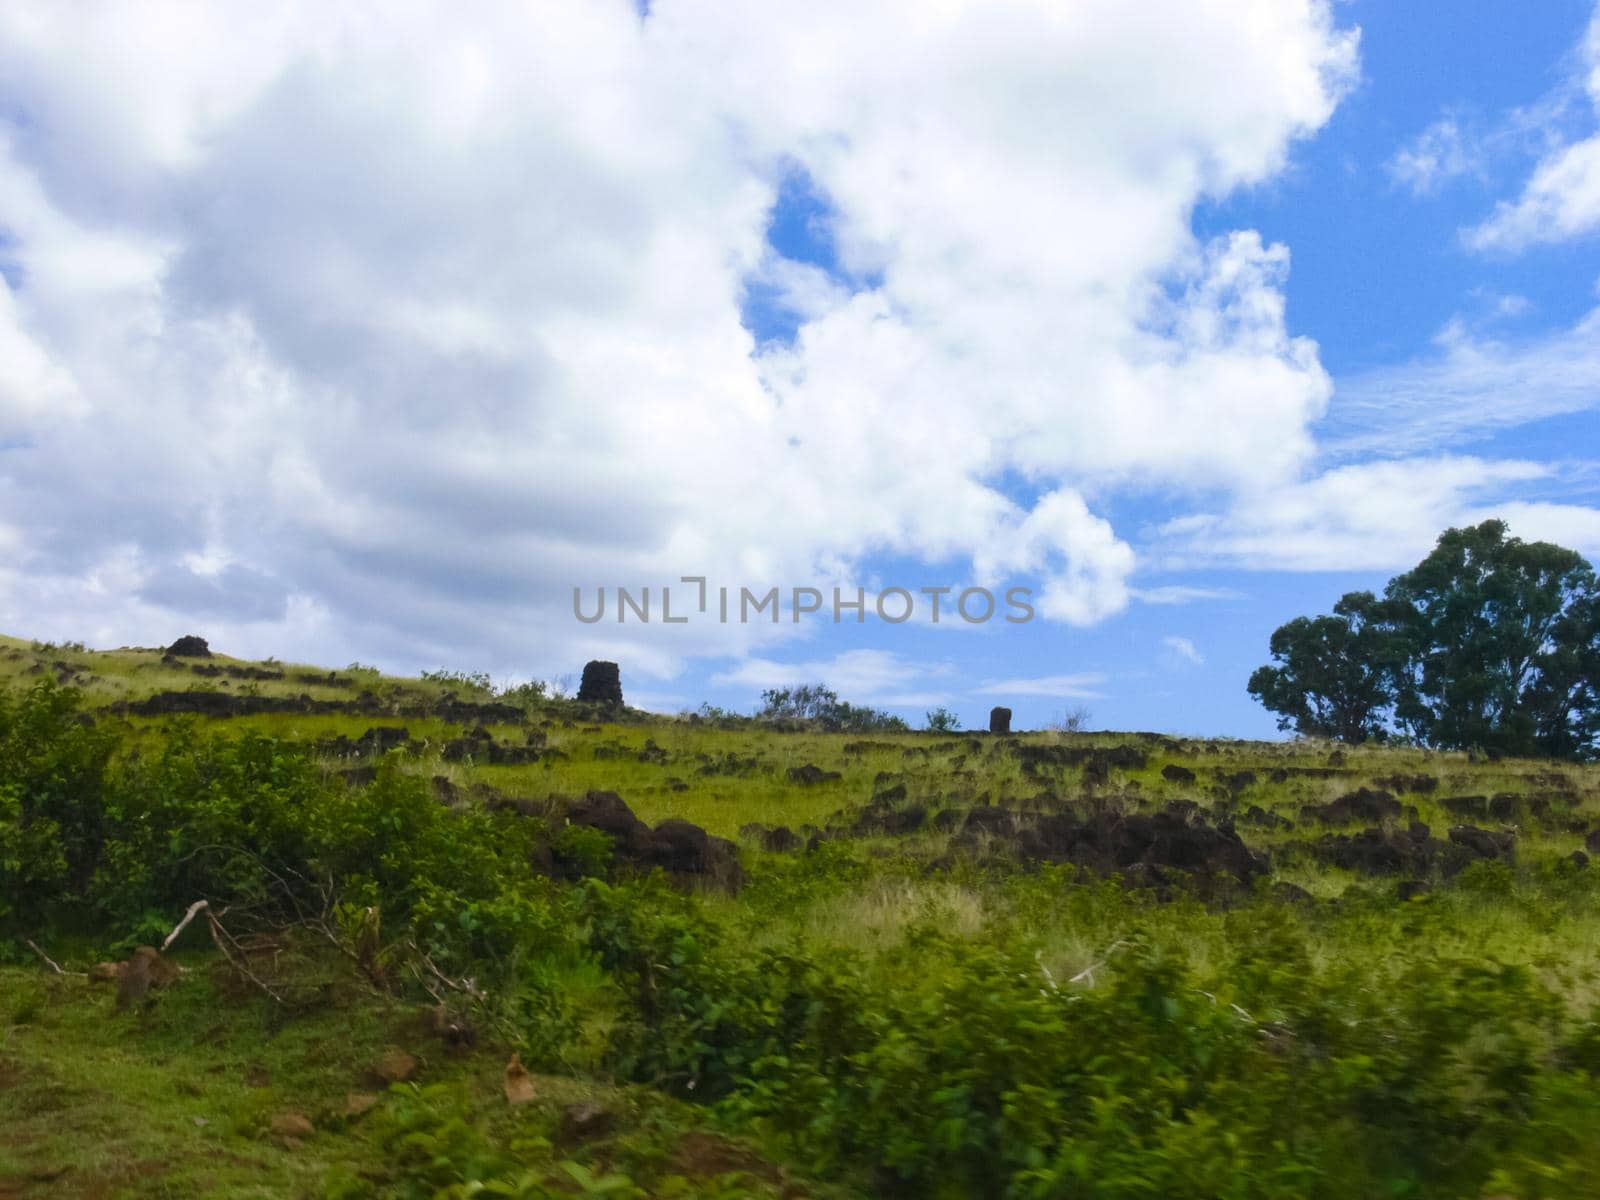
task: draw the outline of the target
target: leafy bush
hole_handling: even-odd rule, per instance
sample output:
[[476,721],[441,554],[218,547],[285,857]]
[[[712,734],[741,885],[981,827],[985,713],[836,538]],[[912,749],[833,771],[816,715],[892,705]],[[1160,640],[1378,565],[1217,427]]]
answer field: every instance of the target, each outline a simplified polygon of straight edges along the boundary
[[494,689],[491,677],[487,672],[468,672],[441,668],[433,671],[424,670],[420,674],[420,680],[463,689],[469,692],[481,694],[492,694]]
[[[925,883],[921,865],[856,855],[843,839],[756,866],[738,918],[655,877],[613,886],[593,877],[567,886],[534,871],[551,833],[534,817],[447,808],[393,756],[359,789],[325,773],[308,747],[252,733],[216,737],[187,722],[121,756],[116,733],[84,721],[76,694],[44,681],[0,704],[0,937],[32,937],[50,923],[113,938],[160,929],[197,897],[286,920],[337,896],[333,919],[363,936],[379,926],[409,940],[442,970],[493,991],[496,1029],[510,1030],[530,1064],[593,1066],[708,1107],[721,1124],[771,1138],[816,1171],[875,1195],[1275,1199],[1352,1196],[1593,1195],[1600,1173],[1593,1097],[1600,1079],[1600,1021],[1581,962],[1533,969],[1455,953],[1435,932],[1466,914],[1589,914],[1600,882],[1568,863],[1535,871],[1487,862],[1470,867],[1426,903],[1397,908],[1374,888],[1350,890],[1337,908],[1310,915],[1259,902],[1216,913],[1189,899],[1164,905],[1063,868],[955,867],[952,887],[985,882],[996,913],[979,931],[960,936],[930,903],[899,937],[868,956],[794,932],[775,938],[773,918],[893,875]],[[556,1164],[543,1128],[524,1128],[522,1143],[492,1136],[450,1092],[410,1089],[373,1126],[391,1169],[380,1186],[353,1176],[329,1186],[334,1195],[629,1194],[645,1177]],[[1046,967],[1047,930],[1084,930],[1111,949],[1073,982]],[[566,829],[553,839],[562,858],[599,871],[611,851],[603,836]],[[1329,954],[1314,926],[1336,919],[1372,953]],[[1220,935],[1206,948],[1190,950],[1202,922]],[[38,1008],[24,996],[7,1016],[32,1020]]]
[[769,721],[794,720],[813,722],[826,731],[868,733],[907,732],[910,728],[903,719],[879,709],[856,705],[840,700],[836,692],[822,683],[762,691],[762,707],[756,713],[757,719]]
[[96,728],[82,713],[79,694],[44,677],[17,700],[0,693],[0,930],[37,924],[53,907],[87,890],[115,810],[108,800],[108,773],[117,738]]

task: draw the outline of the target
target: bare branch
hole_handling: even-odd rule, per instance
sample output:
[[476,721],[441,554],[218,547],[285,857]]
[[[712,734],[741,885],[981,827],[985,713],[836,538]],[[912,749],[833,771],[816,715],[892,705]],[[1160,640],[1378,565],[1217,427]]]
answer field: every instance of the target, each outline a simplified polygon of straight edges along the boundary
[[25,939],[25,943],[56,975],[63,975],[68,974],[34,942],[30,939]]
[[209,900],[202,899],[192,903],[180,921],[167,936],[159,948],[162,953],[166,952],[199,912],[209,910]]
[[1069,983],[1087,982],[1092,987],[1095,983],[1094,978],[1095,972],[1106,965],[1114,952],[1126,943],[1120,938],[1108,947],[1099,961],[1093,962],[1083,970],[1069,979]]
[[242,951],[237,955],[230,951],[224,940],[232,942],[237,949],[238,944],[220,923],[215,914],[207,910],[206,917],[213,942],[233,970],[248,980],[277,1003],[282,1005],[286,1003],[282,997],[249,969]]

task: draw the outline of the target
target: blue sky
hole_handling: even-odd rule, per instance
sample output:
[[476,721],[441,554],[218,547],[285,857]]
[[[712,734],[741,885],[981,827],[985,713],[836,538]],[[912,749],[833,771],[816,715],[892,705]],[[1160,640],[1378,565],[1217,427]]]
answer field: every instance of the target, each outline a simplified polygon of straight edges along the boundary
[[[1361,28],[1361,78],[1319,134],[1294,148],[1288,168],[1267,182],[1197,205],[1193,226],[1201,236],[1249,227],[1290,248],[1294,265],[1285,289],[1288,321],[1295,332],[1314,338],[1334,383],[1435,358],[1440,337],[1454,322],[1516,344],[1564,332],[1594,308],[1600,276],[1600,239],[1580,239],[1517,254],[1473,252],[1463,233],[1484,220],[1497,201],[1514,198],[1539,158],[1548,127],[1511,132],[1517,114],[1570,89],[1576,54],[1593,12],[1589,3],[1410,5],[1351,0],[1338,8],[1339,21]],[[1216,597],[1179,606],[1136,604],[1090,628],[1008,630],[973,638],[898,628],[825,633],[802,661],[825,662],[829,654],[870,647],[911,659],[954,663],[964,679],[997,680],[1080,675],[1057,696],[996,693],[953,702],[968,723],[981,723],[986,702],[1008,703],[1032,726],[1083,706],[1101,727],[1241,736],[1275,736],[1273,721],[1245,694],[1244,680],[1264,660],[1269,631],[1296,614],[1325,611],[1346,590],[1381,589],[1393,570],[1316,571],[1213,570],[1172,574],[1174,584],[1215,591]],[[783,255],[832,269],[828,200],[801,174],[789,178],[772,213],[769,241]],[[1551,462],[1594,455],[1600,436],[1592,410],[1513,427],[1485,441],[1473,440],[1471,450]],[[1420,191],[1396,171],[1397,155],[1442,120],[1489,142],[1469,169]],[[1136,493],[1107,496],[1103,509],[1119,528],[1159,523],[1168,512],[1161,497]],[[746,320],[759,338],[792,338],[795,319],[753,298]],[[1576,139],[1594,131],[1593,115],[1563,96],[1564,108],[1552,118]],[[749,705],[749,686],[703,686],[706,696],[735,707]],[[1596,487],[1592,479],[1558,487],[1556,493],[1593,503]],[[917,563],[882,564],[885,579],[920,579]],[[1337,389],[1329,422],[1339,419]],[[897,708],[914,720],[915,704]]]
[[[1595,417],[1600,375],[1600,27],[1593,2],[1445,4],[1302,0],[918,6],[745,6],[617,1],[459,14],[425,4],[392,21],[297,6],[161,6],[158,20],[19,3],[0,20],[0,625],[22,635],[150,645],[193,630],[233,653],[554,678],[614,656],[633,700],[669,711],[711,702],[748,710],[763,687],[815,679],[916,720],[938,703],[977,725],[997,702],[1034,727],[1081,705],[1099,726],[1249,737],[1276,733],[1243,689],[1275,626],[1408,568],[1446,525],[1505,515],[1516,533],[1600,553]],[[588,625],[572,619],[572,588],[660,586],[691,573],[731,587],[1031,586],[1041,615],[1027,624]]]

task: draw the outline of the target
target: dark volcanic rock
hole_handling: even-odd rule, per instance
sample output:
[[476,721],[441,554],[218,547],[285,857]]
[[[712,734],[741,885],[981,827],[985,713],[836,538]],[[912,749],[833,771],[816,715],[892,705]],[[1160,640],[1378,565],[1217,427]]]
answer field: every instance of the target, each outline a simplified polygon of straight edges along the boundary
[[593,659],[584,666],[577,699],[581,702],[620,707],[623,703],[623,695],[620,682],[620,671],[617,663]]
[[785,826],[779,826],[762,834],[760,840],[762,848],[770,852],[786,853],[799,850],[803,844],[799,836]]
[[1306,805],[1301,810],[1302,819],[1313,820],[1326,824],[1349,824],[1357,821],[1374,822],[1397,818],[1402,814],[1402,805],[1387,792],[1362,788],[1323,805]]
[[1315,858],[1330,865],[1374,875],[1404,875],[1415,878],[1427,877],[1434,869],[1449,878],[1477,859],[1510,860],[1514,850],[1515,836],[1461,825],[1451,829],[1448,842],[1429,836],[1426,825],[1416,821],[1405,834],[1372,827],[1350,836],[1329,834],[1303,847]]
[[952,846],[970,850],[981,846],[979,835],[987,835],[991,843],[1010,844],[1022,860],[1073,864],[1099,874],[1121,874],[1131,886],[1164,888],[1183,879],[1176,872],[1213,881],[1226,877],[1247,885],[1267,871],[1266,861],[1248,848],[1229,824],[1214,826],[1188,819],[1179,811],[1129,815],[1101,808],[1083,819],[1070,812],[1028,813],[993,807],[971,809]]
[[206,640],[194,635],[186,635],[179,638],[165,650],[165,654],[176,657],[189,657],[206,658],[213,657]]
[[1431,885],[1425,880],[1410,879],[1400,881],[1397,886],[1396,894],[1398,899],[1403,902],[1425,894],[1431,891]]
[[862,811],[851,829],[857,836],[875,834],[904,835],[918,831],[926,825],[928,818],[928,809],[918,804],[900,808],[875,802]]
[[989,721],[989,729],[992,734],[1009,734],[1012,715],[1012,711],[1009,707],[997,706],[991,709]]
[[467,760],[494,765],[521,765],[538,761],[543,751],[536,745],[516,746],[498,742],[486,728],[480,725],[461,737],[447,741],[441,751],[441,758],[451,762]]
[[1398,774],[1377,778],[1373,781],[1380,787],[1395,792],[1409,792],[1423,794],[1431,793],[1438,787],[1439,781],[1436,777],[1424,774],[1409,775]]
[[1105,747],[1040,744],[1013,741],[1008,744],[1025,772],[1035,774],[1046,768],[1084,766],[1086,774],[1106,776],[1111,768],[1127,770],[1143,770],[1147,764],[1148,757],[1145,752],[1131,745]]
[[613,792],[591,791],[567,808],[568,822],[603,832],[613,840],[613,868],[651,869],[659,867],[680,884],[703,880],[735,893],[743,884],[743,874],[736,847],[731,842],[708,834],[703,828],[675,817],[664,821],[652,830]]
[[1006,809],[988,806],[971,809],[962,823],[963,832],[973,834],[1003,835],[1015,832],[1017,825],[1017,815]]
[[349,700],[319,700],[303,693],[297,697],[233,695],[221,692],[195,690],[158,692],[140,701],[118,701],[109,706],[114,712],[148,716],[195,714],[211,717],[227,717],[282,713],[312,715],[337,713],[377,717],[436,718],[454,724],[468,725],[489,722],[511,724],[523,722],[526,714],[514,706],[494,702],[476,703],[447,698],[432,704],[410,704],[388,707],[369,691]]
[[636,858],[646,851],[650,837],[649,827],[639,819],[616,793],[605,791],[591,791],[568,808],[567,817],[569,823],[599,830],[612,837],[616,854],[620,858]]
[[1280,904],[1309,904],[1314,902],[1314,896],[1304,888],[1286,881],[1279,881],[1273,884],[1268,894],[1271,899]]
[[732,892],[738,891],[744,880],[735,845],[727,840],[709,835],[700,827],[682,819],[670,818],[658,824],[650,836],[647,851],[642,860],[645,865],[657,866],[678,879],[702,878]]
[[1266,810],[1258,805],[1253,805],[1239,818],[1241,822],[1265,829],[1293,829],[1293,823],[1288,819]]
[[1418,839],[1406,834],[1393,834],[1377,828],[1370,828],[1353,835],[1325,835],[1308,847],[1313,856],[1324,862],[1341,868],[1379,875],[1407,874],[1413,876],[1426,874],[1444,851],[1444,844],[1433,838]]
[[787,770],[787,776],[790,781],[803,786],[807,786],[839,780],[841,776],[839,772],[825,770],[812,764],[806,764],[799,767],[792,767]]
[[1484,819],[1488,818],[1488,797],[1480,795],[1445,797],[1438,802],[1445,810],[1456,816]]
[[342,757],[365,757],[381,755],[393,749],[408,747],[410,740],[409,730],[405,727],[377,726],[368,729],[358,738],[353,740],[343,735],[317,743],[319,752]]
[[1513,821],[1519,816],[1523,805],[1523,800],[1521,794],[1502,792],[1492,796],[1489,803],[1489,815],[1492,819],[1503,822]]
[[141,701],[116,703],[112,709],[147,716],[194,714],[211,717],[227,717],[274,713],[317,714],[344,711],[345,707],[338,702],[314,700],[306,695],[294,697],[248,696],[206,691],[170,691],[156,693]]
[[1231,773],[1225,773],[1219,772],[1218,779],[1231,795],[1236,796],[1246,788],[1255,784],[1256,776],[1254,772],[1249,770],[1242,770]]
[[1452,827],[1448,835],[1451,843],[1463,847],[1480,859],[1495,859],[1509,862],[1514,854],[1515,836],[1507,832],[1495,832],[1468,825]]
[[1175,764],[1167,764],[1162,771],[1162,776],[1168,781],[1181,784],[1194,784],[1197,778],[1194,770]]

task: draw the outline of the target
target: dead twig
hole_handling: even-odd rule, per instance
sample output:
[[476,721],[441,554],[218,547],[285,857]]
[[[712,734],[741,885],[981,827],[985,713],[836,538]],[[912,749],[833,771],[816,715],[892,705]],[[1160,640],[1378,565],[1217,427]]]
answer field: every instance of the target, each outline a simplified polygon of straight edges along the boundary
[[1113,953],[1125,944],[1124,940],[1120,939],[1109,945],[1099,961],[1092,962],[1083,970],[1069,979],[1068,983],[1077,983],[1087,981],[1092,988],[1095,984],[1095,972],[1105,967],[1110,960]]
[[416,959],[426,966],[435,978],[452,990],[462,993],[480,1004],[487,1004],[488,997],[469,976],[458,980],[454,979],[442,972],[429,956],[416,945],[413,939],[408,944]]
[[[250,982],[279,1005],[286,1005],[284,998],[250,969],[242,948],[221,924],[216,914],[210,911],[209,906],[204,910],[213,942],[233,970]],[[232,943],[238,953],[231,952],[226,943]]]
[[25,943],[56,975],[66,975],[67,973],[34,942],[30,939],[25,939]]
[[183,917],[167,936],[159,948],[164,954],[172,945],[199,912],[209,911],[209,900],[201,899],[191,904]]

